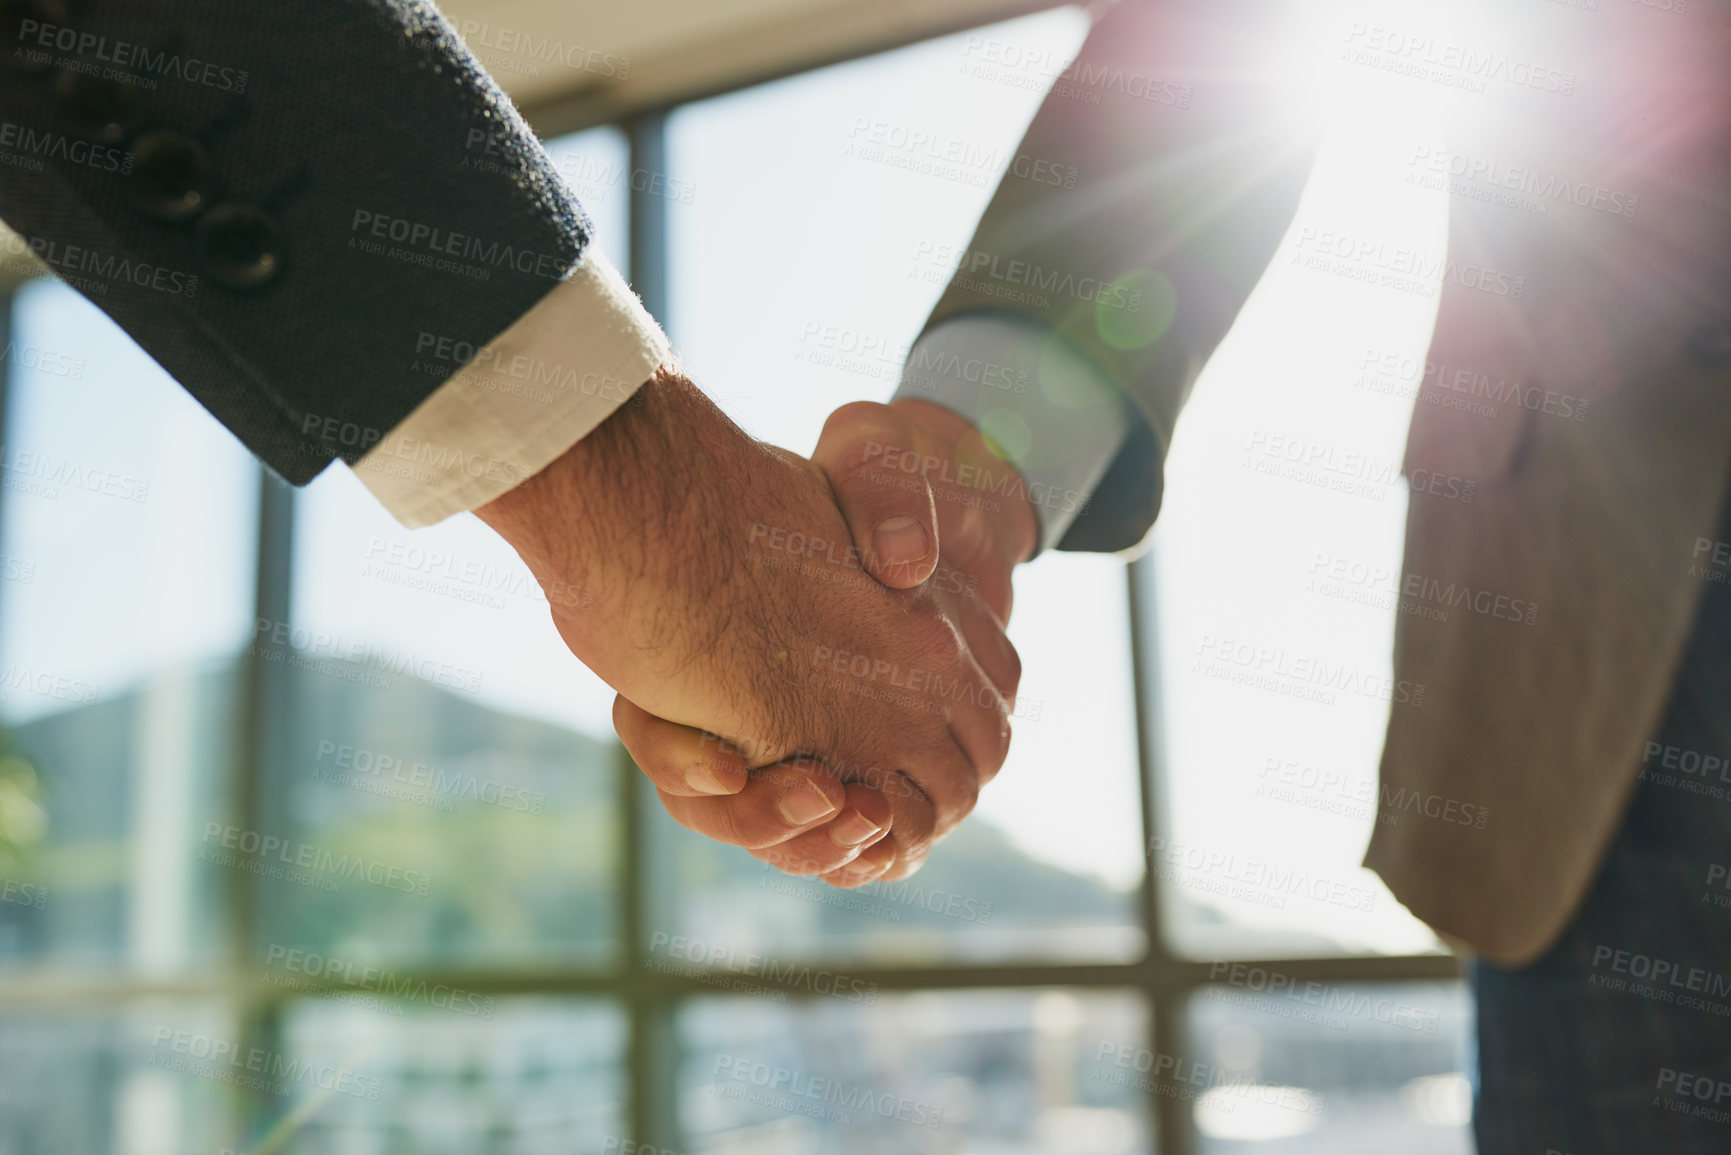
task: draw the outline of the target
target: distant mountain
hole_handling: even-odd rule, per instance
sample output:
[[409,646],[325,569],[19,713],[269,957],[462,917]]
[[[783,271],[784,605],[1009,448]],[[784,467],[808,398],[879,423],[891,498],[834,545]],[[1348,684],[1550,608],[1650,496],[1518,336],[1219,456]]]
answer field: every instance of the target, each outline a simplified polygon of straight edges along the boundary
[[[125,955],[134,823],[143,773],[157,774],[151,805],[162,807],[165,790],[191,817],[180,825],[190,843],[169,848],[192,895],[191,958],[214,951],[226,888],[244,872],[257,882],[260,954],[276,944],[327,952],[358,964],[481,966],[602,964],[616,923],[618,750],[615,743],[492,708],[457,690],[331,658],[274,648],[263,665],[272,711],[263,730],[267,752],[256,839],[237,828],[225,791],[239,663],[164,672],[120,695],[34,720],[15,728],[17,746],[37,761],[49,786],[50,834],[40,867],[53,900],[40,912],[0,907],[0,952],[116,962]],[[695,934],[729,933],[739,945],[864,959],[1021,956],[1128,957],[1140,949],[1134,895],[1028,856],[1000,831],[979,819],[963,825],[913,879],[845,892],[767,870],[744,852],[707,842],[668,821],[650,796],[654,926]]]

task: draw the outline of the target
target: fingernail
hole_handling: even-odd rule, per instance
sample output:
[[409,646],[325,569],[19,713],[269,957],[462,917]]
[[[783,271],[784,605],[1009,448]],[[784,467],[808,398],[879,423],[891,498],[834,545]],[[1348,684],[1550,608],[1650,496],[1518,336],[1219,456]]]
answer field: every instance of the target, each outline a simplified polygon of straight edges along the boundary
[[882,828],[877,824],[872,822],[857,810],[850,810],[845,814],[831,822],[827,828],[833,841],[840,847],[849,848],[856,846],[878,833]]
[[873,548],[879,566],[890,566],[915,562],[924,558],[929,550],[929,543],[925,528],[915,519],[904,515],[884,520],[874,529]]
[[838,869],[834,874],[847,881],[855,881],[874,876],[882,872],[887,864],[871,854],[869,849],[858,858]]
[[685,783],[691,789],[705,795],[729,795],[737,792],[723,783],[718,774],[705,762],[700,762],[691,766],[685,773]]
[[835,813],[837,808],[808,780],[802,780],[799,784],[791,788],[782,795],[777,804],[778,812],[784,822],[792,826],[804,826]]

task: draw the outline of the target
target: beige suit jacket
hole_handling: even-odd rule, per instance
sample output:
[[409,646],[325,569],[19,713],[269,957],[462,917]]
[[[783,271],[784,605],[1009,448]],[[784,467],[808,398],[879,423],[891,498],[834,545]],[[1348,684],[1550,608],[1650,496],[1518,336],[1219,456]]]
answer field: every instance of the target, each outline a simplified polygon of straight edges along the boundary
[[[1715,540],[1731,450],[1731,1],[1693,0],[1682,11],[1620,0],[1596,8],[1454,0],[1431,19],[1402,4],[1389,24],[1266,0],[1124,0],[1101,14],[1075,66],[1053,87],[1019,153],[1076,169],[1071,189],[1006,176],[929,324],[966,311],[1005,310],[1039,317],[1096,360],[1141,417],[1061,549],[1124,550],[1143,540],[1159,509],[1164,451],[1189,388],[1286,233],[1313,159],[1319,128],[1298,116],[1294,69],[1317,51],[1455,87],[1450,150],[1480,166],[1450,199],[1449,257],[1427,377],[1409,435],[1405,469],[1412,486],[1403,581],[1433,581],[1537,606],[1532,625],[1489,614],[1452,612],[1444,622],[1402,613],[1395,642],[1396,677],[1426,685],[1422,707],[1394,709],[1382,757],[1382,815],[1365,858],[1404,904],[1439,931],[1502,964],[1526,962],[1553,942],[1580,903],[1622,815],[1667,698],[1703,585],[1701,543]],[[1489,809],[1485,828],[1401,812],[1414,797]],[[1167,328],[1119,315],[1130,292],[1175,306]],[[1497,184],[1548,204],[1544,213],[1500,202],[1486,190]]]

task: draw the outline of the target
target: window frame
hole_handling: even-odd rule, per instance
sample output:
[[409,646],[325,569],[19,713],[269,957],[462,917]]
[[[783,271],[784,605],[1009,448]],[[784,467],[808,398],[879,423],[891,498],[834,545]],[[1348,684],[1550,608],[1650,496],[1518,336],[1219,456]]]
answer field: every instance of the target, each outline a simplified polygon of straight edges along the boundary
[[[676,1015],[689,999],[754,996],[721,994],[696,966],[675,973],[647,966],[651,903],[648,822],[654,795],[621,746],[615,746],[614,771],[619,777],[619,949],[609,967],[434,971],[421,976],[486,995],[582,996],[613,1002],[626,1016],[624,1140],[676,1151],[689,1149],[678,1132]],[[1051,988],[1138,993],[1152,1023],[1149,1046],[1158,1054],[1185,1053],[1187,1000],[1211,984],[1211,962],[1180,957],[1166,943],[1160,890],[1148,856],[1137,905],[1147,947],[1141,958],[1115,963],[1010,963],[850,968],[850,974],[887,992]],[[272,1048],[280,1041],[282,1010],[292,1001],[345,991],[341,982],[311,982],[293,991],[267,982],[243,960],[254,958],[259,924],[254,874],[231,871],[225,883],[226,967],[221,973],[176,981],[56,975],[45,969],[13,972],[0,990],[0,1006],[119,1009],[143,999],[164,996],[213,999],[235,1008],[244,1045]],[[1160,831],[1160,695],[1156,608],[1148,593],[1150,557],[1126,567],[1137,734],[1137,772],[1143,847]],[[230,785],[234,822],[256,829],[263,809],[263,773],[274,727],[287,723],[280,670],[256,647],[241,661]],[[296,492],[259,465],[254,619],[289,621]],[[1258,957],[1243,960],[1305,981],[1376,984],[1459,980],[1461,961],[1446,953],[1402,956]],[[630,183],[628,244],[630,281],[651,313],[667,325],[670,267],[668,201]],[[667,172],[667,119],[689,100],[612,122],[626,133],[630,171]],[[1147,1095],[1155,1149],[1163,1155],[1192,1155],[1198,1144],[1188,1097],[1160,1095],[1156,1086]],[[256,1117],[233,1119],[235,1134],[258,1134],[269,1102],[251,1098],[243,1109]],[[16,287],[0,289],[0,333],[11,338]],[[0,442],[6,431],[9,365],[0,362]],[[793,1001],[814,998],[809,990],[787,983],[785,993]]]

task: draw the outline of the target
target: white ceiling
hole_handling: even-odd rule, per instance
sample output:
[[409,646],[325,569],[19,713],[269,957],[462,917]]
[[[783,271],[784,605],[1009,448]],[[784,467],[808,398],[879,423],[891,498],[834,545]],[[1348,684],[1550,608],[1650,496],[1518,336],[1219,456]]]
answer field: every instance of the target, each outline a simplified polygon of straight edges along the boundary
[[[442,0],[441,8],[540,132],[551,135],[618,118],[635,111],[703,95],[1056,5],[1061,0],[631,0]],[[594,68],[574,67],[556,57],[565,48],[571,62],[596,59]]]

